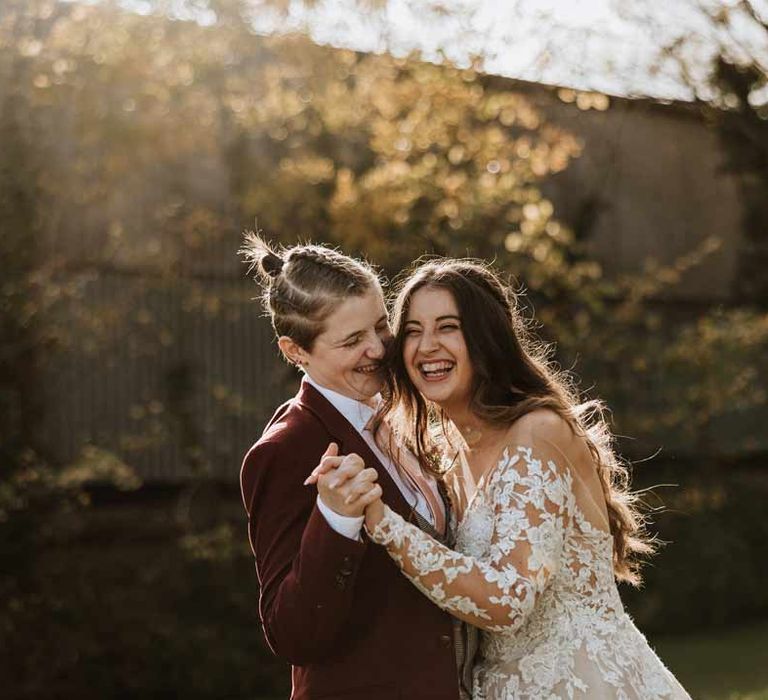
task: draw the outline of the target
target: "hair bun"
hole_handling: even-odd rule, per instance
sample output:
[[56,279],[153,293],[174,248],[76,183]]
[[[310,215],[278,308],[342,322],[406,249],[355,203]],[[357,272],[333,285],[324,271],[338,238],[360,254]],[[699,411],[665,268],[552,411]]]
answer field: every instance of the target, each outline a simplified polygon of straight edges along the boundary
[[284,265],[284,260],[273,252],[269,251],[260,259],[260,266],[266,275],[272,278],[276,278],[281,272]]

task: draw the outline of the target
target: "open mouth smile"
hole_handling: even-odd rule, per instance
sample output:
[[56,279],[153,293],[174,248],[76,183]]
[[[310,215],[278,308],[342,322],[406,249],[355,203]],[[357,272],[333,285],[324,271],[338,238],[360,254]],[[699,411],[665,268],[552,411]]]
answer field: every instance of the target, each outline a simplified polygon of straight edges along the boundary
[[356,373],[357,372],[365,375],[369,375],[377,373],[380,369],[380,364],[370,364],[355,368]]
[[417,365],[419,371],[422,377],[427,381],[431,382],[440,381],[447,377],[454,368],[456,363],[446,360],[441,360],[437,361],[423,362]]

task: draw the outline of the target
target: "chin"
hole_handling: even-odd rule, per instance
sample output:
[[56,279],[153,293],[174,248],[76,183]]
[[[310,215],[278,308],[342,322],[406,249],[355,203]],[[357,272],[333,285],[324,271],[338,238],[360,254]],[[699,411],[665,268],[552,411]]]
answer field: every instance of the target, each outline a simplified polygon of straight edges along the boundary
[[371,377],[360,382],[359,380],[354,386],[355,391],[366,398],[371,398],[381,391],[383,384],[380,378],[376,377]]
[[414,385],[415,387],[425,400],[429,401],[438,405],[442,404],[449,400],[451,394],[450,390],[446,391],[444,388],[438,389],[429,385],[425,386]]

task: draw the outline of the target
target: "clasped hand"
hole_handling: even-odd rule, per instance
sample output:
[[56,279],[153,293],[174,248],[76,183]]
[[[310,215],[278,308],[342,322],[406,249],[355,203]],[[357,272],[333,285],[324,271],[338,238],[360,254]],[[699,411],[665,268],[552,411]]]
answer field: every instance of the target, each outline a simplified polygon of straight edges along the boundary
[[316,483],[319,495],[324,504],[340,515],[351,517],[366,516],[366,524],[370,526],[369,518],[377,523],[384,511],[381,501],[382,489],[376,482],[379,473],[373,468],[366,468],[363,459],[358,455],[353,453],[343,456],[338,454],[338,444],[330,443],[319,463],[304,483],[308,485]]

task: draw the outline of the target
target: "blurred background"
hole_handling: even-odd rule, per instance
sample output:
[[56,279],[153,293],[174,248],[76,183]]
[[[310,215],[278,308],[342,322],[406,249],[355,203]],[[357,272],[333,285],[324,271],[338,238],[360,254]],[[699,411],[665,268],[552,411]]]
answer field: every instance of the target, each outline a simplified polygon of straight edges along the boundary
[[0,684],[3,698],[187,697],[272,699],[288,697],[288,668],[266,649],[257,619],[257,584],[238,487],[239,462],[277,405],[294,392],[298,376],[281,361],[237,252],[243,228],[259,227],[276,242],[320,241],[366,257],[391,278],[422,253],[484,257],[524,284],[542,336],[556,344],[558,361],[579,375],[584,393],[608,401],[621,453],[634,462],[634,482],[652,512],[652,528],[667,545],[646,569],[645,587],[621,592],[636,622],[696,699],[768,699],[768,406],[768,2],[764,0],[581,0],[510,0],[502,8],[490,0],[139,0],[109,1],[1,0],[0,5],[0,456]]

